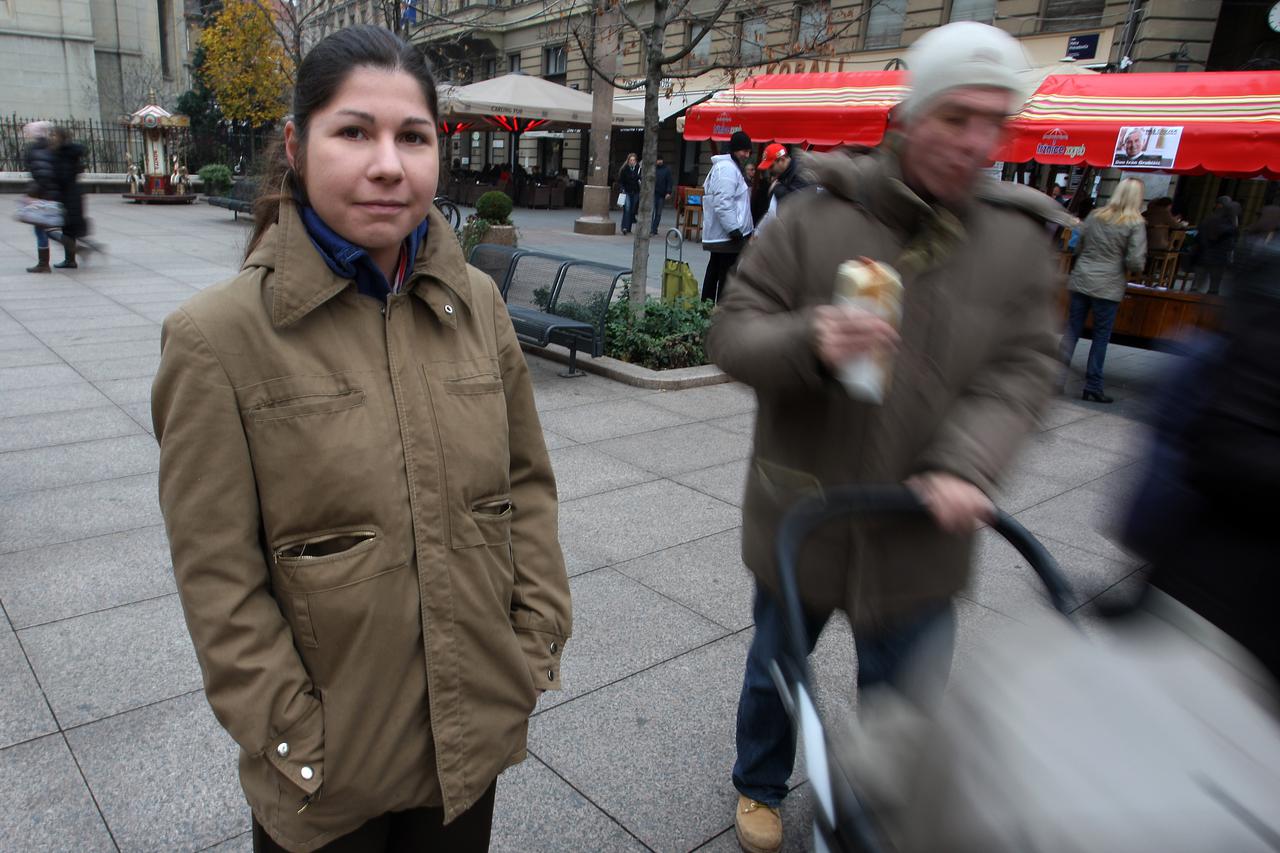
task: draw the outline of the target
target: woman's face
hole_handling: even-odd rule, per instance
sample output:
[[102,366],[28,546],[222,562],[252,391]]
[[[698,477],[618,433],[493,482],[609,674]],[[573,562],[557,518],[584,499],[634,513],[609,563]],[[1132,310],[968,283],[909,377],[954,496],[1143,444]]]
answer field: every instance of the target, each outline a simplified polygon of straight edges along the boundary
[[438,179],[438,150],[436,125],[417,80],[408,73],[361,66],[353,70],[326,105],[312,114],[304,151],[300,151],[300,139],[292,121],[285,126],[285,144],[290,164],[297,170],[301,154],[301,172],[309,202],[324,222],[346,240],[367,250],[380,267],[394,265],[403,239],[424,219],[433,200]]

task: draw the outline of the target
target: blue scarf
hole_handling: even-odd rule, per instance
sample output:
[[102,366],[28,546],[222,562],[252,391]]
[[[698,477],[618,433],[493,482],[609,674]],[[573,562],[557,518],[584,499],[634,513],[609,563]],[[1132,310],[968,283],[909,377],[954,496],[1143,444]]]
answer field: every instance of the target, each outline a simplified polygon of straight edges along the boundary
[[[385,302],[391,290],[391,284],[378,266],[374,263],[365,249],[349,242],[332,230],[310,206],[299,204],[298,208],[309,238],[327,265],[336,275],[354,281],[360,293]],[[408,267],[412,268],[419,248],[426,238],[429,220],[425,219],[406,237],[405,246]]]

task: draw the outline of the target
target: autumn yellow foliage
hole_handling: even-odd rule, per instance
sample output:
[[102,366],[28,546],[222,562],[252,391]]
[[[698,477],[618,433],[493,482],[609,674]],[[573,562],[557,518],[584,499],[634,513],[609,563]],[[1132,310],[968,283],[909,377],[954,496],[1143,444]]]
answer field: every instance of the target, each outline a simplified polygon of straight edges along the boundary
[[205,50],[205,60],[201,71],[205,84],[213,93],[224,116],[235,121],[246,121],[255,126],[279,119],[288,112],[288,90],[292,72],[291,61],[279,43],[271,14],[266,8],[248,0],[228,0],[201,35],[200,42]]

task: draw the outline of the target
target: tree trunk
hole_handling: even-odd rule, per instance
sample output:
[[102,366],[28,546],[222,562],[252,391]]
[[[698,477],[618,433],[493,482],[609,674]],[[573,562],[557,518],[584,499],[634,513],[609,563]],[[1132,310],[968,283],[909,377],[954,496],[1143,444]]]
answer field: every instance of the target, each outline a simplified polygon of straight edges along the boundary
[[[633,228],[634,237],[630,299],[634,307],[643,308],[647,293],[647,276],[652,215],[655,202],[654,193],[656,160],[659,138],[658,99],[663,67],[652,56],[653,51],[650,47],[650,56],[646,58],[645,103],[645,131],[641,157],[642,169],[639,206]],[[655,42],[661,47],[661,37]]]

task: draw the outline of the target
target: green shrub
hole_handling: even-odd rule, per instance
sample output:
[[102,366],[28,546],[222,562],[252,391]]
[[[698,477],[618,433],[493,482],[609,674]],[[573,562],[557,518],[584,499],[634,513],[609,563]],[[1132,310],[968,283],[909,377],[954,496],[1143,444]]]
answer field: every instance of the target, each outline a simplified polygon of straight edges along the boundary
[[489,191],[480,196],[476,203],[477,217],[497,225],[511,225],[509,218],[513,208],[512,200],[507,194],[497,191]]
[[625,287],[621,296],[610,307],[606,324],[605,355],[653,369],[672,369],[706,364],[705,339],[714,303],[697,299],[680,299],[668,304],[651,298],[647,300],[641,313],[631,307]]
[[229,167],[222,164],[209,164],[202,167],[197,174],[201,179],[203,189],[206,195],[215,196],[225,195],[230,189],[232,185],[232,173]]
[[473,216],[459,229],[455,233],[462,248],[464,258],[469,259],[472,251],[476,245],[483,243],[490,226],[490,222]]

